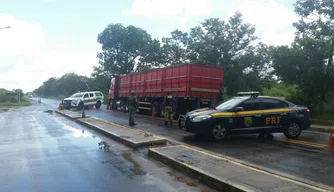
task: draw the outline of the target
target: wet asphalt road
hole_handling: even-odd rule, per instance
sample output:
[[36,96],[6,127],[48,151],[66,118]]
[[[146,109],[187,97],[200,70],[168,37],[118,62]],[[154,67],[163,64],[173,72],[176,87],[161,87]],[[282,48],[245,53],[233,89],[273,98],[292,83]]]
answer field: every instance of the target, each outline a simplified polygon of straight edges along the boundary
[[[250,135],[232,136],[226,141],[203,141],[197,140],[187,136],[190,134],[180,129],[176,126],[172,127],[165,127],[162,121],[156,120],[141,116],[137,116],[137,128],[172,139],[179,142],[184,142],[191,145],[224,155],[269,169],[287,174],[304,179],[334,187],[334,150],[298,145],[291,143],[287,143],[279,141],[261,141],[257,139],[257,135]],[[128,125],[127,115],[126,113],[115,111],[106,111],[104,105],[101,110],[86,110],[86,114],[103,119],[124,125]],[[328,134],[309,131],[304,131],[299,139],[319,143],[327,143],[328,139]],[[45,99],[44,101],[55,107],[59,105],[59,101]],[[275,138],[280,139],[284,138],[284,134],[275,134]]]
[[[34,191],[61,191],[65,192],[70,191],[90,192],[95,191],[113,191],[117,192],[126,191],[150,191],[155,192],[159,191],[163,192],[176,191],[213,191],[187,177],[186,177],[155,161],[148,160],[146,156],[140,152],[136,152],[87,128],[56,114],[51,114],[43,111],[53,109],[53,108],[45,104],[40,105],[35,102],[32,106],[20,108],[13,108],[8,111],[0,110],[0,191],[12,192],[23,191],[27,192]],[[106,141],[110,146],[110,152],[104,152],[98,148],[98,143],[102,140]]]

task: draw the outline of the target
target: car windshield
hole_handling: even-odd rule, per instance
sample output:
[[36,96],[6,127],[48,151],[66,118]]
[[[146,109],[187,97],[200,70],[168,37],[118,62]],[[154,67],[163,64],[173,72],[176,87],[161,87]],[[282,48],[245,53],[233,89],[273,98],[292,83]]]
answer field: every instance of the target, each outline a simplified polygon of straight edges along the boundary
[[77,93],[71,96],[72,97],[78,98],[83,96],[83,94],[81,93]]
[[233,98],[231,99],[230,99],[216,107],[217,110],[226,110],[230,109],[242,101],[242,99],[240,98]]

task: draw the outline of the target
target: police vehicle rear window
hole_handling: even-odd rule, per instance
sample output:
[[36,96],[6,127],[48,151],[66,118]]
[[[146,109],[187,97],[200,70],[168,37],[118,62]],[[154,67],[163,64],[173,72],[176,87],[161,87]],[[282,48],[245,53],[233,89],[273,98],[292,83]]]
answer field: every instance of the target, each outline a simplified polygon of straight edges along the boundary
[[239,107],[243,107],[243,110],[246,111],[260,110],[261,108],[260,109],[260,104],[258,100],[259,99],[251,99],[247,100],[241,104],[240,103]]
[[283,101],[278,100],[274,99],[266,98],[262,98],[261,101],[262,105],[262,109],[273,109],[288,108],[289,106],[289,104]]
[[94,93],[97,95],[95,96],[102,96],[102,94],[98,92]]

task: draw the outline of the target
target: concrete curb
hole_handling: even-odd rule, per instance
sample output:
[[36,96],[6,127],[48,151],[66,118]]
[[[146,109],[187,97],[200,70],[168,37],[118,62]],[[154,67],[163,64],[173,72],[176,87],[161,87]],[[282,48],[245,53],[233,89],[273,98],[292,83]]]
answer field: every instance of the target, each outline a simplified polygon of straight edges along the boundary
[[236,184],[234,184],[229,181],[225,181],[201,170],[197,169],[196,168],[181,162],[175,159],[162,154],[153,148],[150,148],[148,152],[148,156],[157,160],[169,166],[178,171],[198,180],[202,183],[217,190],[221,191],[242,192],[247,192],[250,190]]
[[313,187],[322,189],[329,192],[334,191],[333,187],[318,183],[312,181],[288,174],[271,169],[261,166],[248,162],[238,159],[228,156],[222,154],[218,154],[214,152],[204,149],[186,144],[182,144],[183,146],[200,151],[209,155],[216,156],[220,158],[226,159],[227,161],[232,162],[235,164],[246,167],[250,169],[254,169],[258,171],[271,174],[276,176],[277,177],[297,182],[308,185]]
[[158,145],[166,145],[168,140],[161,138],[155,140],[144,142],[135,142],[130,139],[128,139],[117,134],[103,129],[103,128],[97,126],[86,122],[80,121],[80,119],[78,119],[74,120],[78,123],[88,127],[105,135],[110,137],[116,141],[120,142],[121,143],[134,149],[136,149],[142,147],[146,147]]
[[[55,112],[68,118],[72,120],[79,119],[83,118],[81,117],[73,117],[69,115],[58,110],[55,110]],[[89,116],[86,116],[86,118],[89,118]]]
[[[161,162],[169,166],[178,171],[198,180],[202,183],[219,191],[245,191],[249,192],[254,190],[251,185],[250,187],[238,184],[228,179],[224,179],[213,175],[192,165],[182,161],[176,159],[160,152],[159,153],[159,149],[164,149],[178,146],[166,146],[168,147],[154,148],[150,148],[148,153],[149,157]],[[333,191],[333,187],[327,186],[321,184],[317,184],[313,182],[310,183],[293,178],[285,177],[278,174],[274,174],[260,169],[250,167],[246,165],[239,165],[239,163],[223,158],[225,160],[229,162],[251,170],[257,171],[261,173],[270,175],[279,179],[289,181],[298,185],[303,186],[315,191],[319,191],[328,192]],[[215,154],[209,153],[207,155],[216,157],[221,158]],[[184,145],[180,145],[191,149],[193,148]],[[200,150],[200,152],[205,154],[206,152]],[[197,150],[196,148],[192,150]]]
[[317,132],[330,133],[332,129],[333,128],[316,128],[311,126],[308,130],[307,128],[307,131],[313,131]]
[[[102,128],[92,124],[85,122],[81,121],[81,119],[85,119],[81,117],[76,118],[72,117],[71,116],[56,110],[57,113],[66,117],[80,124],[88,127],[109,137],[113,139],[118,142],[123,144],[134,149],[136,149],[142,147],[147,147],[161,145],[166,145],[167,143],[167,139],[154,136],[158,138],[158,139],[150,141],[144,142],[138,142],[132,141],[132,140],[121,136],[117,134],[106,130]],[[116,126],[125,128],[130,129],[124,126],[121,126],[117,124],[111,123]],[[133,129],[135,130],[132,130],[138,132],[143,133],[149,133],[142,131]],[[103,121],[109,123],[111,122],[104,121],[106,120],[100,120]],[[101,119],[96,118],[94,118],[99,120]],[[90,118],[91,117],[87,117],[85,118]]]

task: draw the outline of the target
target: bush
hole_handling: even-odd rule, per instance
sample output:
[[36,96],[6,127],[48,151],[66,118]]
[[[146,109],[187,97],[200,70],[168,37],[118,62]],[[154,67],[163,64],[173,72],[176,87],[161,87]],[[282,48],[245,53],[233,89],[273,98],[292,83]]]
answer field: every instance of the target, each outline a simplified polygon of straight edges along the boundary
[[23,97],[22,96],[21,101],[19,104],[16,99],[15,102],[9,102],[11,101],[4,102],[0,102],[0,106],[27,106],[31,105],[31,103],[29,99],[25,97]]
[[296,100],[295,96],[297,93],[297,86],[286,85],[282,83],[274,85],[270,88],[264,88],[262,92],[263,95],[277,97],[284,97],[288,100],[292,102],[294,102],[294,100]]

